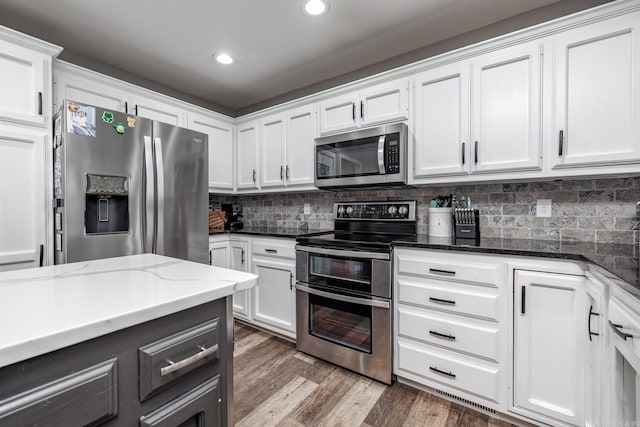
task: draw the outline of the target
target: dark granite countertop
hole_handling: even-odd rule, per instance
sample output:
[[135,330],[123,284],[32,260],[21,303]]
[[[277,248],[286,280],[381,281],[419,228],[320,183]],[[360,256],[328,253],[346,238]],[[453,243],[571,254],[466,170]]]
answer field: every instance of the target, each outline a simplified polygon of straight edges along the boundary
[[401,240],[393,242],[394,247],[415,247],[419,248],[508,255],[541,257],[589,262],[604,270],[603,274],[606,276],[615,275],[633,287],[634,294],[640,295],[640,285],[638,251],[638,245],[626,244],[583,242],[563,242],[540,240],[497,238],[489,238],[481,239],[477,242],[472,240],[436,237],[425,235],[418,235],[415,239]]
[[225,234],[252,235],[268,237],[289,238],[295,239],[296,237],[304,235],[321,234],[328,232],[332,232],[334,230],[313,230],[290,228],[255,227],[247,227],[240,230],[225,230],[210,232],[209,235]]

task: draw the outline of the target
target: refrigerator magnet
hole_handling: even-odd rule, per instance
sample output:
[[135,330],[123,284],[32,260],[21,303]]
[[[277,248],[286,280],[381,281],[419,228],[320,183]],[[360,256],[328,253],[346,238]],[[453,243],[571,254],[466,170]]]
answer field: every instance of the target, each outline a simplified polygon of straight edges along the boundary
[[72,101],[67,101],[67,107],[68,111],[67,116],[67,132],[79,135],[95,137],[96,135],[96,114],[95,107],[82,105]]
[[127,117],[127,123],[128,127],[132,128],[136,127],[135,126],[136,119],[132,117]]
[[122,123],[123,122],[117,122],[119,123],[115,123],[113,126],[116,132],[117,133],[121,135],[125,134],[126,128]]
[[102,120],[106,123],[113,123],[114,118],[113,113],[108,111],[104,111],[102,115]]

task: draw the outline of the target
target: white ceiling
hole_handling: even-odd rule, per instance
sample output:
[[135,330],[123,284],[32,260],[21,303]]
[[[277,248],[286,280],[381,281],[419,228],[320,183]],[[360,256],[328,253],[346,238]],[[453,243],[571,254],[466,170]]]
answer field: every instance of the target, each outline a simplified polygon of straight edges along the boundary
[[[560,0],[330,0],[330,12],[321,18],[311,18],[301,12],[301,0],[112,0],[99,2],[72,0],[0,0],[0,23],[64,47],[62,58],[84,58],[93,63],[103,64],[193,97],[236,111],[295,90],[363,68],[399,55]],[[235,59],[234,64],[225,67],[211,60],[212,52],[228,51]]]

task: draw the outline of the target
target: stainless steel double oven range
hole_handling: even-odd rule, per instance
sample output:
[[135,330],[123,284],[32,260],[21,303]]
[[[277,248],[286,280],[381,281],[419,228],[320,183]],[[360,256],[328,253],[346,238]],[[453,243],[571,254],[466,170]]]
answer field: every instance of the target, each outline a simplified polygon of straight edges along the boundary
[[304,352],[388,384],[392,382],[392,242],[396,240],[416,240],[416,201],[394,201],[390,202],[350,203],[334,203],[335,232],[297,237],[296,268],[297,278],[296,293],[297,349]]

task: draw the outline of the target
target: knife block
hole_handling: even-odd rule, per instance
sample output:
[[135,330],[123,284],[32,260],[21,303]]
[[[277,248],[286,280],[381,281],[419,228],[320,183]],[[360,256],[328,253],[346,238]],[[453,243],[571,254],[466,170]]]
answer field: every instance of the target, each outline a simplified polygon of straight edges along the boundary
[[455,233],[455,239],[480,239],[479,210],[475,209],[459,208],[454,209]]

